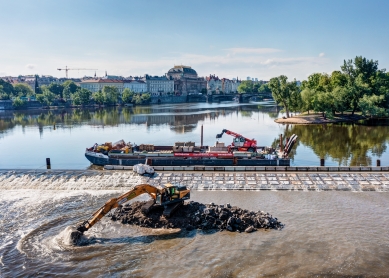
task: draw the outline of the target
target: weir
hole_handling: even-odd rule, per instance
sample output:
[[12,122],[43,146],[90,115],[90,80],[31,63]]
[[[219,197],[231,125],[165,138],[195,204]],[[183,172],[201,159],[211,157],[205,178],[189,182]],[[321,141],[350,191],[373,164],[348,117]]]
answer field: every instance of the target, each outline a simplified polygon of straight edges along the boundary
[[312,172],[289,172],[285,173],[273,172],[159,172],[151,176],[141,176],[129,171],[70,170],[0,170],[0,190],[27,189],[54,190],[127,190],[140,183],[147,183],[154,185],[169,183],[185,185],[192,190],[263,190],[312,191],[328,191],[332,190],[361,192],[368,191],[389,192],[389,172],[383,172]]

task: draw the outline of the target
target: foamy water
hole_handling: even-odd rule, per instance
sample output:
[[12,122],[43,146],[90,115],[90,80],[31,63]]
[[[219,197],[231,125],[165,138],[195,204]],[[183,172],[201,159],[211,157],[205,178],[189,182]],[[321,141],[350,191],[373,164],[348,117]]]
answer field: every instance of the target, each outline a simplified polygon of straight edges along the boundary
[[[278,218],[286,227],[280,231],[261,231],[251,234],[244,234],[224,232],[206,233],[197,231],[166,234],[162,231],[152,231],[120,224],[105,217],[87,232],[82,246],[72,246],[67,239],[69,228],[86,219],[110,198],[117,196],[147,178],[122,173],[71,174],[64,172],[63,176],[44,174],[12,174],[0,177],[0,277],[51,276],[60,275],[95,277],[120,276],[143,277],[241,277],[282,276],[290,277],[389,276],[389,240],[387,236],[389,228],[388,192],[351,192],[333,191],[329,192],[279,191],[192,191],[192,200],[205,203],[230,204],[254,211],[263,210]],[[139,199],[146,200],[147,196],[143,195]]]

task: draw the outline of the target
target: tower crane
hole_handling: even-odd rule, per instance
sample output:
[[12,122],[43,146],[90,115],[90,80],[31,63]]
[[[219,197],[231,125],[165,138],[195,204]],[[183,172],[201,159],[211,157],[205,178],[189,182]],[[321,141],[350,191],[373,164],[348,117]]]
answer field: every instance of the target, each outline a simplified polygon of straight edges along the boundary
[[60,68],[56,69],[60,71],[63,70],[66,72],[66,78],[68,78],[68,71],[71,70],[96,70],[98,69],[94,69],[78,68],[67,68],[67,66],[63,69]]

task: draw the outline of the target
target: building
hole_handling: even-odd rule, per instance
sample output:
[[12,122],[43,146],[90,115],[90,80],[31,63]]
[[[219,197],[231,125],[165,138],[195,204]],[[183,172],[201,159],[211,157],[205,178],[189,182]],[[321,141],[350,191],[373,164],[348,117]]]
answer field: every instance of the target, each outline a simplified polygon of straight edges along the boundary
[[123,80],[124,84],[124,89],[128,88],[129,89],[135,93],[143,93],[147,92],[147,85],[145,81],[144,80],[136,79],[125,79]]
[[173,79],[166,76],[152,76],[145,74],[144,79],[146,83],[147,92],[155,96],[165,95],[169,93],[173,93],[174,91],[174,81]]
[[199,77],[196,71],[189,66],[177,65],[170,69],[166,75],[170,79],[174,79],[174,93],[181,95],[194,94],[198,94],[202,92],[206,87],[206,82],[203,78]]
[[214,93],[219,94],[222,90],[222,82],[220,78],[214,75],[208,75],[210,76],[206,77],[207,87],[208,94],[210,94]]
[[223,78],[221,79],[222,85],[221,91],[225,94],[229,94],[233,93],[232,88],[232,80],[230,80],[226,78]]
[[238,87],[241,83],[241,82],[237,77],[236,79],[234,78],[231,83],[231,89],[232,93],[238,93]]
[[102,79],[101,78],[97,79],[84,80],[80,83],[80,87],[88,90],[94,93],[95,92],[102,91],[105,86],[113,86],[117,88],[120,94],[123,92],[124,87],[124,83],[122,80],[110,79]]

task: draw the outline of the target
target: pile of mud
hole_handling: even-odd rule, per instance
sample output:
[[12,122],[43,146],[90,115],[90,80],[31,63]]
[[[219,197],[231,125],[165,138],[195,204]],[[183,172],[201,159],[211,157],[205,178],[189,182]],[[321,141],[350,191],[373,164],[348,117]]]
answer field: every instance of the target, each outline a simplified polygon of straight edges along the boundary
[[136,202],[119,207],[115,211],[110,218],[115,221],[120,221],[124,224],[136,225],[149,228],[177,228],[189,230],[197,229],[206,230],[224,230],[250,233],[259,229],[282,229],[284,225],[268,213],[261,211],[256,212],[245,210],[229,204],[225,205],[217,205],[213,203],[207,205],[191,201],[183,205],[169,218],[164,218],[162,208],[152,210],[146,216],[141,212],[141,208],[146,202]]

